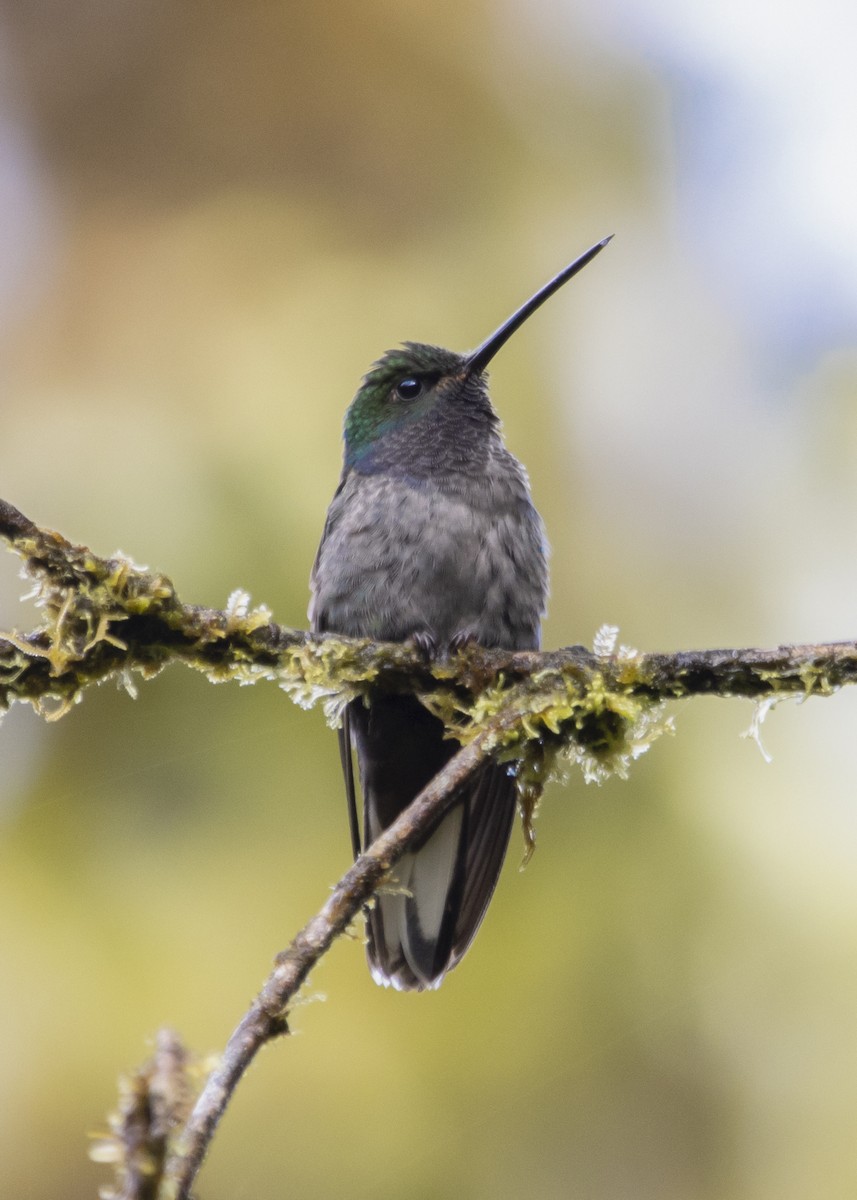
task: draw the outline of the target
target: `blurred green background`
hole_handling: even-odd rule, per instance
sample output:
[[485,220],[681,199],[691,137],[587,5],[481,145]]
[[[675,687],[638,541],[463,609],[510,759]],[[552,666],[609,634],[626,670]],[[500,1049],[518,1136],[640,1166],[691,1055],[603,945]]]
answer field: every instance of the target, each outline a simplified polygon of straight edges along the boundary
[[[303,626],[311,561],[339,470],[341,417],[362,373],[379,353],[406,337],[467,349],[571,257],[612,231],[611,248],[516,337],[493,365],[493,392],[511,448],[527,464],[554,550],[547,646],[590,641],[602,622],[618,623],[623,641],[649,650],[833,639],[856,636],[854,534],[857,505],[857,188],[853,10],[836,1],[687,10],[666,0],[266,3],[186,5],[6,0],[0,14],[0,493],[30,516],[105,554],[118,549],[172,576],[185,600],[220,607],[241,586],[285,623]],[[199,1182],[205,1200],[324,1197],[585,1197],[590,1200],[795,1200],[857,1193],[857,839],[855,694],[776,709],[762,731],[772,766],[740,735],[753,717],[748,703],[699,702],[677,711],[679,737],[659,743],[624,782],[586,788],[577,776],[545,797],[535,861],[520,875],[518,841],[474,951],[437,994],[401,997],[373,986],[358,942],[341,942],[311,979],[290,1040],[267,1050],[241,1086]],[[56,726],[14,709],[0,728],[0,1186],[4,1197],[89,1199],[108,1172],[86,1161],[86,1136],[114,1103],[116,1074],[146,1057],[146,1037],[168,1022],[200,1053],[219,1048],[282,948],[349,864],[348,836],[334,734],[271,686],[218,688],[175,667],[130,697],[104,686]],[[14,558],[0,564],[0,628],[31,624]]]

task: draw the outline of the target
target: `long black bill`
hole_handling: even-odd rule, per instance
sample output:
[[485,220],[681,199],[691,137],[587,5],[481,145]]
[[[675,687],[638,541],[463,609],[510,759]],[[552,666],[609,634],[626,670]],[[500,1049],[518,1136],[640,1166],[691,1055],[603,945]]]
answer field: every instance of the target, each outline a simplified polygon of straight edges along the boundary
[[599,254],[614,236],[610,235],[592,247],[565,268],[529,299],[476,349],[467,357],[466,370],[467,375],[475,374],[483,371],[499,350],[534,312],[561,287]]

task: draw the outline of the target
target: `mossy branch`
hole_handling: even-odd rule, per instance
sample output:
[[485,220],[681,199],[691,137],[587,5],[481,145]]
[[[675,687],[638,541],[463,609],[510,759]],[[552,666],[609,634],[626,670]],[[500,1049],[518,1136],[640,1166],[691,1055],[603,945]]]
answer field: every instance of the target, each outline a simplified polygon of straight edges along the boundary
[[542,760],[564,750],[580,763],[589,779],[620,772],[670,724],[663,718],[663,702],[701,694],[756,699],[829,694],[857,679],[857,642],[755,649],[643,653],[615,646],[609,635],[598,637],[594,651],[578,645],[547,652],[512,652],[469,647],[451,657],[428,662],[416,646],[312,634],[275,624],[267,607],[251,608],[246,593],[234,592],[224,611],[183,604],[168,577],[142,569],[123,556],[103,558],[32,521],[0,499],[0,534],[23,561],[22,573],[36,584],[32,594],[43,615],[40,626],[28,632],[0,634],[0,711],[24,700],[49,720],[65,714],[92,685],[114,678],[133,690],[134,676],[150,678],[174,661],[204,672],[213,682],[272,680],[303,707],[321,701],[334,722],[344,702],[377,689],[416,693],[465,744],[496,714],[516,710],[520,720],[493,737],[491,751],[511,761],[534,751]]
[[515,762],[526,828],[545,781],[560,754],[578,761],[589,780],[620,773],[670,725],[665,702],[697,695],[741,696],[767,704],[788,696],[827,695],[857,680],[857,642],[648,655],[615,645],[615,629],[602,630],[592,651],[578,645],[550,652],[510,652],[470,647],[451,657],[429,662],[416,646],[309,634],[274,624],[266,607],[251,608],[245,592],[234,592],[224,612],[184,605],[167,577],[144,570],[123,557],[102,558],[29,520],[9,504],[0,500],[0,534],[23,560],[23,574],[35,582],[34,597],[43,614],[38,629],[0,636],[0,711],[25,700],[49,720],[65,714],[92,685],[114,677],[132,690],[134,674],[148,679],[174,661],[204,672],[213,681],[274,681],[304,707],[321,700],[333,722],[347,701],[380,689],[414,693],[441,718],[463,747],[405,811],[359,859],[276,963],[268,980],[233,1035],[189,1114],[191,1085],[183,1051],[171,1035],[161,1035],[154,1058],[126,1081],[108,1138],[98,1145],[96,1158],[114,1163],[123,1200],[186,1200],[214,1131],[243,1072],[265,1042],[287,1032],[288,1006],[314,965],[360,912],[400,858],[446,810],[462,782],[489,756]]

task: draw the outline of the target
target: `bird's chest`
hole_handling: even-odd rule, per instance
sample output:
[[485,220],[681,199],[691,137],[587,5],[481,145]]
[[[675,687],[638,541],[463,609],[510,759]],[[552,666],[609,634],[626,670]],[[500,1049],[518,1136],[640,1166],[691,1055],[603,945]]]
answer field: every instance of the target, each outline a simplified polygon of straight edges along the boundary
[[323,548],[317,580],[319,602],[325,606],[327,629],[398,641],[421,631],[429,634],[441,645],[465,630],[488,645],[496,642],[520,571],[524,525],[503,490],[486,483],[452,489],[385,479],[363,479],[350,496],[342,496],[341,510]]
[[356,521],[351,531],[343,529],[343,536],[349,540],[355,570],[387,590],[389,603],[395,603],[397,597],[414,598],[421,592],[433,600],[435,608],[446,599],[453,603],[462,603],[475,588],[474,569],[479,560],[493,558],[492,524],[496,515],[477,496],[449,494],[429,485],[381,488],[368,521]]

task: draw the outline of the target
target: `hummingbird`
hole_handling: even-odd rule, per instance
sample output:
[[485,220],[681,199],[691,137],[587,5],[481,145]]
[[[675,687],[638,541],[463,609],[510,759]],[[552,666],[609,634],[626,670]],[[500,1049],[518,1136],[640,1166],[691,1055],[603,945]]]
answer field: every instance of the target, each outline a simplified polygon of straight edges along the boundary
[[[505,447],[487,388],[486,367],[519,327],[552,295],[605,248],[608,237],[585,252],[540,289],[469,354],[409,341],[385,354],[368,370],[344,418],[344,464],[312,570],[309,616],[313,631],[397,642],[412,641],[429,657],[446,655],[469,644],[512,650],[538,649],[548,590],[547,543],[543,523],[533,504],[526,470]],[[375,982],[401,990],[435,989],[466,953],[483,919],[504,861],[516,810],[514,765],[486,762],[460,789],[451,808],[425,838],[398,862],[390,887],[380,891],[367,915],[367,958]],[[338,732],[354,857],[391,824],[457,751],[459,743],[445,736],[444,725],[413,696],[380,693],[348,703]],[[363,811],[361,831],[352,756],[356,755]]]

